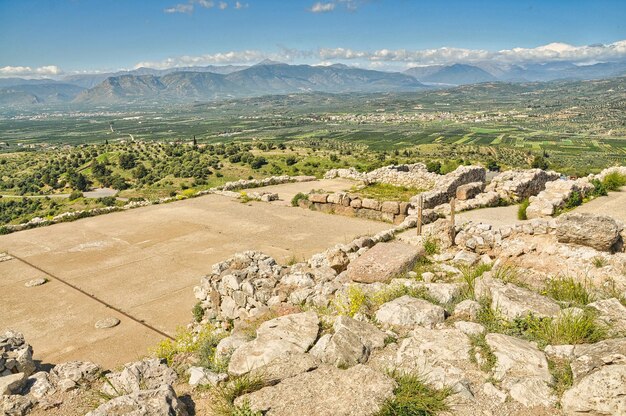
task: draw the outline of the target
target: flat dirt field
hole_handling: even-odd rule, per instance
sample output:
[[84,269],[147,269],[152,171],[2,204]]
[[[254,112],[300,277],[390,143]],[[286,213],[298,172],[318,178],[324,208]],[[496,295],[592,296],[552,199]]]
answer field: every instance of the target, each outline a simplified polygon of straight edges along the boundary
[[[211,265],[243,250],[261,250],[283,263],[293,257],[302,260],[335,244],[348,242],[358,235],[371,234],[389,228],[389,224],[326,214],[274,204],[255,202],[244,204],[228,197],[210,195],[198,198],[111,214],[16,233],[0,237],[0,252],[5,251],[16,258],[0,263],[0,329],[10,328],[23,332],[35,351],[35,358],[45,363],[56,363],[73,359],[88,360],[110,367],[136,359],[164,338],[159,333],[114,311],[98,301],[50,276],[62,279],[100,300],[165,333],[173,336],[177,327],[187,324],[192,317],[190,311],[195,302],[192,290],[202,276],[210,271]],[[341,185],[319,182],[284,185],[288,192]],[[95,321],[112,316],[121,320],[121,324],[111,329],[94,329]],[[51,280],[42,286],[26,288],[24,283],[39,276]],[[274,188],[282,197],[280,185]]]

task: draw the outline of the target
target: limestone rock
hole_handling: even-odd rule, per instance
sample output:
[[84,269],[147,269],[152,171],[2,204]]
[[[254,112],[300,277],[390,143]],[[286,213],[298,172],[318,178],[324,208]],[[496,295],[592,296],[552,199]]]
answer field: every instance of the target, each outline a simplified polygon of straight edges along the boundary
[[109,317],[100,320],[96,322],[95,327],[97,329],[106,329],[114,327],[120,324],[120,320],[114,317]]
[[228,369],[229,373],[235,375],[241,375],[268,364],[275,360],[290,354],[305,353],[313,344],[317,337],[319,329],[319,319],[313,311],[279,317],[263,323],[257,330],[257,338],[240,346],[233,352]]
[[575,383],[592,372],[596,371],[606,365],[626,365],[626,338],[616,338],[614,339],[609,339],[592,344],[575,345],[572,354],[575,358],[570,362]]
[[565,214],[558,217],[557,222],[556,236],[559,242],[582,245],[591,247],[601,251],[610,251],[617,244],[620,237],[621,228],[614,218],[604,215],[599,215],[588,213],[578,213],[574,212]]
[[142,390],[147,390],[156,389],[164,385],[171,385],[176,381],[177,377],[175,372],[165,364],[158,359],[154,358],[149,358],[141,361],[125,364],[123,371],[112,373],[106,375],[107,381],[102,387],[102,391],[107,394],[112,395],[128,394]]
[[30,280],[24,284],[24,286],[29,288],[32,287],[40,286],[46,283],[47,283],[47,279],[43,278],[36,278],[31,280]]
[[278,384],[281,381],[315,369],[320,365],[320,361],[314,356],[308,353],[296,353],[289,354],[272,361],[268,364],[251,371],[251,376],[258,376],[262,378],[264,382],[270,385]]
[[458,321],[454,323],[454,327],[459,330],[465,334],[469,336],[476,335],[480,335],[486,332],[485,327],[477,323],[464,321]]
[[23,373],[26,378],[35,371],[35,364],[32,357],[33,352],[32,348],[25,340],[23,334],[12,330],[8,330],[0,334],[0,375],[4,372],[15,373]]
[[36,398],[40,399],[45,396],[54,392],[54,388],[50,382],[48,373],[41,371],[32,375],[28,378],[27,383],[28,392]]
[[19,395],[11,395],[1,396],[0,394],[0,411],[2,411],[2,414],[6,416],[23,416],[29,413],[30,409],[36,404],[30,397]]
[[454,313],[455,316],[467,317],[473,320],[476,319],[478,313],[481,307],[479,303],[470,299],[466,299],[455,306]]
[[192,366],[186,371],[189,375],[189,384],[192,386],[199,386],[210,385],[215,386],[224,381],[228,378],[228,375],[224,373],[216,373],[209,370],[207,368]]
[[602,367],[601,369],[585,377],[564,393],[561,403],[564,411],[569,415],[621,415],[626,414],[626,365],[612,365]]
[[616,298],[600,300],[589,304],[586,306],[596,311],[598,315],[597,318],[608,326],[611,332],[618,333],[626,333],[626,307]]
[[380,243],[371,248],[364,254],[349,264],[347,270],[349,279],[356,282],[368,283],[379,282],[385,282],[406,272],[412,268],[417,260],[420,254],[416,247],[406,244],[398,242],[391,242],[387,243]]
[[323,365],[317,369],[285,380],[274,386],[266,387],[256,392],[244,395],[235,400],[235,404],[240,405],[247,402],[253,410],[261,411],[268,416],[300,416],[304,413],[319,416],[358,416],[375,415],[380,409],[385,400],[391,397],[396,386],[395,381],[386,375],[359,364],[344,371],[332,366]]
[[475,281],[475,292],[477,298],[490,297],[492,300],[491,307],[496,310],[509,319],[513,319],[527,315],[531,313],[535,316],[540,317],[556,317],[560,312],[560,306],[554,300],[510,283],[506,283],[497,279],[491,278],[485,275]]
[[5,395],[15,394],[19,393],[24,386],[26,382],[26,377],[24,373],[16,373],[7,375],[3,376],[0,376],[0,396]]
[[169,385],[164,385],[156,389],[136,391],[127,395],[117,397],[103,404],[96,409],[88,413],[87,416],[188,416],[186,408],[183,403],[179,401],[173,388]]
[[424,300],[405,295],[382,305],[376,313],[376,318],[378,322],[384,324],[407,327],[413,327],[418,325],[425,326],[430,326],[445,321],[445,310],[439,306],[433,304]]
[[52,385],[64,391],[78,387],[79,385],[92,383],[100,376],[100,367],[94,363],[77,361],[71,361],[54,366],[50,373],[49,378]]

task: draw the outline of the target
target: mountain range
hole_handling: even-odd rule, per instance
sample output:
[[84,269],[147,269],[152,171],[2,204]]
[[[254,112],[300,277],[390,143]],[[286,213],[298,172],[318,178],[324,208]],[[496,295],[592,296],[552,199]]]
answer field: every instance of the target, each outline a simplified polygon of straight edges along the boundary
[[507,65],[485,62],[472,65],[463,64],[423,66],[411,68],[402,73],[361,69],[340,64],[327,66],[291,65],[270,61],[265,61],[253,66],[213,66],[161,69],[143,68],[112,73],[68,75],[58,79],[38,79],[0,78],[0,106],[22,106],[65,103],[93,104],[172,103],[258,96],[273,94],[288,94],[302,92],[326,92],[333,93],[356,92],[406,92],[423,90],[429,87],[443,88],[453,86],[492,82],[541,82],[557,80],[583,80],[608,78],[626,75],[626,61],[578,65],[570,62],[518,65]]

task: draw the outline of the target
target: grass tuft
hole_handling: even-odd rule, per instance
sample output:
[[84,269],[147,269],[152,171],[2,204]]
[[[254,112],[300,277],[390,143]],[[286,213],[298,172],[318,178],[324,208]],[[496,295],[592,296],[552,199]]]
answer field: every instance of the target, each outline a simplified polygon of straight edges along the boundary
[[308,199],[308,195],[300,192],[293,197],[291,201],[291,205],[294,207],[296,207],[298,206],[300,201],[307,201]]
[[232,379],[229,381],[210,388],[212,399],[211,406],[212,414],[217,416],[252,415],[256,416],[262,414],[251,410],[248,402],[240,406],[235,406],[234,401],[241,396],[259,390],[267,385],[265,381],[259,376],[252,376],[247,374]]
[[528,198],[527,198],[522,201],[518,207],[518,211],[517,214],[518,220],[527,220],[527,212],[526,214],[527,209],[530,204],[530,202]]
[[423,242],[423,246],[425,251],[427,255],[433,255],[438,254],[440,250],[438,241],[433,237],[432,236],[428,236],[424,238]]
[[594,296],[587,290],[586,286],[570,277],[564,277],[566,278],[553,279],[548,282],[546,287],[545,294],[558,301],[565,302],[572,306],[584,306],[594,301]]
[[462,280],[467,286],[464,291],[462,295],[463,299],[475,299],[475,280],[484,274],[492,269],[492,265],[485,264],[481,264],[476,266],[465,266],[460,268],[462,275]]
[[450,388],[436,389],[427,385],[421,376],[412,374],[395,372],[390,375],[398,382],[398,386],[394,391],[394,397],[387,400],[383,405],[377,416],[430,416],[449,410],[446,400],[452,392]]
[[[480,366],[481,370],[488,373],[492,371],[497,361],[497,358],[486,341],[485,334],[481,334],[477,335],[473,335],[469,336],[471,346],[470,353],[470,361]],[[476,355],[479,354],[483,361],[479,364]]]
[[613,172],[606,175],[602,181],[602,183],[607,191],[619,191],[622,186],[626,186],[626,176],[621,174],[617,172]]

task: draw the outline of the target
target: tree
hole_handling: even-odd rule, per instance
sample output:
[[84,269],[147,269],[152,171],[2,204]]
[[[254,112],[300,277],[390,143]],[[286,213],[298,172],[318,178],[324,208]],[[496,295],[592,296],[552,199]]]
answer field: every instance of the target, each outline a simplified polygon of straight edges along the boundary
[[428,172],[440,174],[441,170],[441,163],[438,161],[429,161],[426,165]]
[[536,155],[533,160],[531,164],[532,169],[533,168],[538,168],[543,170],[547,170],[549,168],[549,164],[548,163],[543,156],[537,155]]
[[136,164],[134,155],[133,155],[129,153],[121,153],[119,157],[119,166],[123,169],[130,169],[134,168]]
[[501,168],[499,164],[494,160],[490,160],[487,165],[487,169],[490,171],[497,172],[499,172]]
[[139,179],[143,178],[149,173],[146,167],[141,163],[137,165],[133,172],[133,176],[137,179]]

